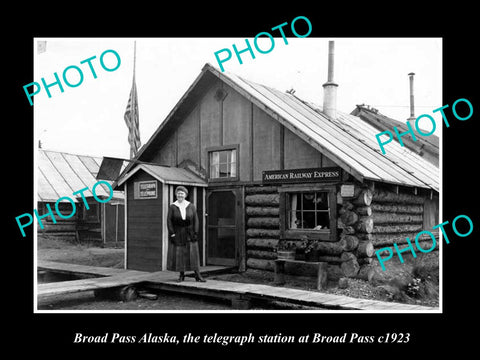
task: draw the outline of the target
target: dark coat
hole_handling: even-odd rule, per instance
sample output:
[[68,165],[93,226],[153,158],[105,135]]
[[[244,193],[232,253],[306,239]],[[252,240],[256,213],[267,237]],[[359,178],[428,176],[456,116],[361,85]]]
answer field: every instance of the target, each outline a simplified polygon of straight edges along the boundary
[[186,217],[184,221],[181,216],[180,209],[176,205],[172,204],[169,207],[167,218],[167,222],[169,238],[176,246],[180,246],[185,245],[189,242],[196,242],[199,228],[199,222],[197,212],[195,207],[191,202],[186,208]]

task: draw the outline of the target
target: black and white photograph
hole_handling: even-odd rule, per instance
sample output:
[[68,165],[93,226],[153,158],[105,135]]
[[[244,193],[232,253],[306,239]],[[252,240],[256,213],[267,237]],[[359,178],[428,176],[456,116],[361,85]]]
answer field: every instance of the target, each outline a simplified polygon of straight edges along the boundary
[[[458,86],[473,81],[472,57],[460,54],[471,34],[459,38],[445,31],[336,31],[316,13],[287,11],[250,22],[219,20],[219,28],[208,32],[189,23],[178,34],[164,24],[155,31],[88,31],[34,31],[22,39],[21,52],[29,69],[15,80],[15,107],[21,108],[15,124],[23,138],[16,157],[17,169],[8,195],[16,198],[8,213],[17,264],[22,276],[10,276],[19,290],[10,291],[26,320],[16,325],[34,330],[39,349],[54,346],[86,350],[101,348],[189,351],[203,347],[221,351],[284,349],[321,351],[348,348],[409,352],[437,339],[441,344],[474,337],[473,333],[446,334],[469,316],[466,311],[475,287],[475,246],[478,218],[476,206],[474,131],[478,101],[470,86]],[[356,26],[375,18],[364,13]],[[21,125],[20,118],[30,116],[30,125]]]
[[[440,290],[439,223],[441,142],[433,116],[421,118],[421,113],[432,113],[431,104],[441,104],[442,42],[440,38],[352,38],[332,39],[264,35],[251,41],[239,38],[195,39],[36,39],[35,78],[41,78],[38,94],[34,95],[37,154],[37,298],[39,311],[150,311],[255,310],[276,311],[441,311]],[[220,50],[216,62],[207,62],[213,50]],[[354,52],[359,56],[352,60],[347,54]],[[227,62],[222,53],[234,55]],[[52,73],[61,74],[54,84]],[[274,48],[268,55],[258,52]],[[382,131],[387,138],[375,138]]]

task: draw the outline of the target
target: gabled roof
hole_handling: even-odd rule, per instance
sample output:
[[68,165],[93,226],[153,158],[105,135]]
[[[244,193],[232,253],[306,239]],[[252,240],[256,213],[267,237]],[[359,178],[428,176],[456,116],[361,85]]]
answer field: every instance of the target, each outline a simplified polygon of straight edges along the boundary
[[141,164],[134,167],[134,169],[130,171],[120,178],[117,185],[121,185],[137,172],[137,171],[142,170],[146,172],[161,182],[167,184],[194,186],[198,186],[207,187],[207,183],[201,178],[197,176],[188,170],[180,168],[163,166],[150,164]]
[[319,106],[304,101],[292,94],[279,91],[269,87],[249,81],[236,75],[226,72],[221,72],[209,64],[206,64],[199,75],[164,121],[144,146],[140,150],[136,158],[140,159],[149,152],[153,152],[158,147],[150,145],[160,141],[162,132],[174,125],[176,119],[180,118],[190,110],[192,106],[191,101],[212,83],[212,79],[219,79],[229,85],[302,139],[337,163],[341,167],[360,181],[369,180],[401,185],[432,189],[439,192],[439,169],[415,153],[406,148],[391,147],[386,155],[381,154],[375,135],[379,132],[376,128],[364,121],[359,117],[337,111],[338,118],[333,120],[324,115]]
[[[363,120],[374,127],[380,132],[389,131],[393,132],[393,127],[396,127],[401,134],[409,130],[405,122],[401,122],[386,116],[378,112],[378,110],[370,108],[364,105],[357,105],[355,109],[351,113],[352,115],[360,117]],[[416,142],[409,136],[402,137],[403,145],[426,159],[430,162],[438,166],[439,162],[439,139],[434,133],[430,136],[416,136]],[[394,137],[394,139],[398,147],[398,139]]]
[[[76,197],[72,193],[87,187],[90,189],[84,192],[85,197],[93,196],[91,190],[93,186],[97,181],[96,176],[98,172],[102,158],[83,155],[72,154],[61,152],[38,149],[37,168],[38,179],[37,184],[37,201],[48,202],[55,202],[61,197],[69,197],[76,202],[82,201],[79,193]],[[98,197],[109,197],[110,191],[106,185],[101,184],[96,187],[95,192]],[[115,191],[113,197],[118,198],[123,197],[123,193]]]

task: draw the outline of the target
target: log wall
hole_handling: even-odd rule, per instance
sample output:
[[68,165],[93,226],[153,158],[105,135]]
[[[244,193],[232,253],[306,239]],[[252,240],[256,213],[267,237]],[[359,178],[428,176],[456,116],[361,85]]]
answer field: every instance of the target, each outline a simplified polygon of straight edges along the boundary
[[[342,197],[337,197],[338,209],[338,228],[340,229],[337,241],[319,242],[318,249],[320,256],[319,260],[328,263],[329,274],[330,278],[338,278],[343,276],[352,277],[358,276],[361,268],[369,265],[374,254],[373,244],[369,236],[373,229],[372,211],[370,206],[373,195],[370,191],[364,191],[359,188],[355,190],[355,196],[343,201]],[[280,237],[279,206],[280,197],[276,186],[253,186],[245,188],[246,235],[247,257],[247,267],[251,268],[274,271],[274,261],[277,257],[276,250]],[[291,245],[298,246],[303,242],[297,239],[286,239]],[[363,270],[360,274],[367,273]]]
[[343,251],[340,256],[341,260],[340,264],[341,274],[346,277],[361,278],[365,280],[370,280],[373,275],[373,270],[371,266],[374,254],[374,247],[371,234],[374,228],[374,213],[371,207],[374,192],[355,183],[353,196],[346,197],[342,197],[340,189],[337,193],[338,212],[337,217],[337,225],[339,236],[339,243]]
[[[376,258],[375,251],[383,247],[390,246],[395,242],[399,245],[406,243],[406,236],[413,242],[417,233],[423,230],[432,230],[423,228],[424,214],[424,204],[426,196],[417,195],[380,189],[373,190],[361,184],[355,183],[353,196],[347,197],[342,197],[340,184],[337,189],[337,241],[319,242],[320,261],[328,262],[329,278],[347,277],[360,278],[369,281],[375,273],[373,263]],[[253,186],[245,188],[246,226],[247,267],[273,271],[276,257],[276,250],[280,237],[279,206],[280,197],[276,186]],[[422,248],[430,248],[432,239],[427,235],[421,238],[421,242],[426,241]],[[293,245],[299,245],[302,241],[293,239],[287,239]]]
[[[372,217],[374,225],[372,233],[372,239],[375,249],[391,246],[395,243],[399,245],[407,243],[407,236],[413,242],[417,234],[423,230],[427,230],[437,235],[439,231],[425,228],[424,223],[425,210],[424,205],[427,198],[425,195],[419,195],[404,193],[382,189],[376,189],[373,194],[373,198],[371,206],[372,210]],[[431,243],[431,238],[427,235],[423,235],[419,240],[420,245],[426,241]],[[429,248],[429,245],[425,243],[424,248]]]
[[273,261],[277,258],[276,250],[280,237],[279,214],[279,194],[276,186],[253,186],[245,188],[246,237],[247,267],[257,269],[268,270],[273,271],[274,267]]
[[[351,252],[357,257],[351,260],[349,267],[354,273],[358,267],[356,277],[367,279],[374,274],[373,263],[376,258],[375,251],[381,248],[392,246],[394,242],[400,245],[407,243],[407,236],[413,242],[417,234],[423,230],[430,231],[435,234],[439,232],[424,228],[424,204],[428,195],[416,195],[411,192],[390,190],[382,188],[370,189],[359,184],[355,184],[355,192],[352,198],[337,196],[338,202],[342,204],[339,208],[338,227],[343,230],[341,237],[355,236],[359,241],[356,249]],[[432,240],[428,235],[422,235],[419,240],[419,244],[425,249],[431,248]],[[355,259],[359,266],[355,265]]]

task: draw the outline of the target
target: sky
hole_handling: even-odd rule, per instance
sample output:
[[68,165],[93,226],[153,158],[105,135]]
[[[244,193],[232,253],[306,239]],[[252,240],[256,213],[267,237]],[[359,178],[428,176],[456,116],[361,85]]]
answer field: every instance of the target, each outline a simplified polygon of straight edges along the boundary
[[[245,48],[245,38],[35,38],[33,42],[34,62],[34,81],[40,83],[43,77],[47,84],[55,82],[54,73],[61,79],[64,89],[63,94],[57,85],[50,87],[51,99],[43,88],[34,98],[34,148],[40,139],[43,149],[84,155],[129,158],[128,130],[123,118],[132,85],[134,62],[134,42],[136,42],[136,57],[135,74],[138,96],[141,144],[145,144],[200,73],[203,66],[208,63],[219,69],[214,53],[226,47],[232,51],[232,43],[239,49]],[[322,105],[323,91],[322,84],[327,81],[328,40],[335,40],[335,58],[334,81],[338,83],[337,106],[339,111],[350,113],[357,104],[366,104],[378,109],[380,113],[400,121],[406,121],[410,114],[409,105],[410,94],[408,73],[414,72],[415,115],[430,114],[437,122],[436,135],[441,136],[441,119],[439,113],[433,114],[433,110],[443,105],[442,100],[442,38],[288,38],[288,45],[279,36],[272,51],[262,55],[254,49],[256,58],[252,59],[248,52],[242,54],[243,65],[234,56],[223,64],[225,71],[234,73],[247,79],[284,91],[294,88],[295,94],[305,100]],[[72,65],[78,66],[84,75],[83,82],[77,87],[67,87],[62,78],[64,69]],[[106,50],[115,50],[122,61],[116,71],[105,71],[98,60]],[[118,63],[112,53],[105,53],[105,67],[112,68]],[[73,84],[80,81],[75,70],[69,70],[67,78]],[[95,80],[87,63],[80,62],[93,56],[97,57],[91,61],[97,76]],[[37,53],[37,41],[46,41],[46,51]],[[266,37],[259,42],[259,48],[266,49],[271,45]],[[419,126],[428,130],[433,125],[426,123]],[[24,105],[29,106],[26,95]]]

